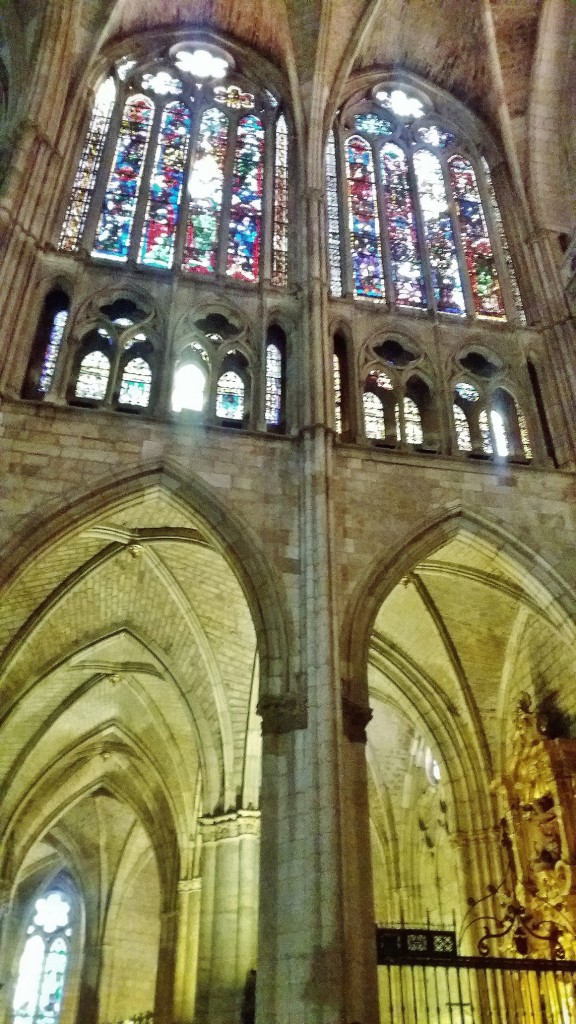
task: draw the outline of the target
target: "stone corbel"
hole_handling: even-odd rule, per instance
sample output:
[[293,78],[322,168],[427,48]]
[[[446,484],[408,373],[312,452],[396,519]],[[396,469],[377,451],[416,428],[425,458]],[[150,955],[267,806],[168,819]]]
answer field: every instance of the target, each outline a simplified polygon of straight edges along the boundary
[[307,711],[305,699],[301,696],[292,694],[274,695],[265,694],[259,698],[257,711],[262,719],[262,735],[280,735],[289,733],[295,730],[307,729]]
[[359,743],[366,743],[366,729],[373,716],[373,713],[370,707],[358,705],[347,697],[343,695],[342,700],[343,728],[345,735],[350,742]]

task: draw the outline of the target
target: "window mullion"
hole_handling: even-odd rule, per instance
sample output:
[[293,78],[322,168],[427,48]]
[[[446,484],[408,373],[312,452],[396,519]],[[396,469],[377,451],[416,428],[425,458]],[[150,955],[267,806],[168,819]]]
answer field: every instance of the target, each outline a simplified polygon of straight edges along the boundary
[[410,149],[407,154],[408,168],[408,179],[413,205],[419,253],[421,261],[426,290],[427,309],[437,312],[437,304],[432,267],[429,259],[426,229],[420,203],[420,197],[413,162],[412,152]]
[[204,101],[196,102],[190,98],[189,105],[191,112],[191,127],[187,157],[183,175],[182,194],[174,247],[174,267],[181,271],[186,239],[190,202],[189,187],[190,177],[197,154],[200,127],[203,114],[206,107]]
[[218,242],[216,272],[217,276],[226,276],[228,244],[231,222],[231,203],[233,188],[233,173],[238,141],[238,126],[242,114],[238,114],[234,117],[228,116],[228,130],[227,151],[223,171],[222,198],[219,229],[220,235]]
[[465,253],[461,237],[459,219],[448,168],[444,155],[438,154],[445,184],[448,211],[451,219],[454,239],[466,309],[469,316],[475,317],[476,313],[475,301],[470,281],[466,262]]
[[395,295],[391,264],[390,238],[386,205],[384,176],[382,170],[382,146],[373,145],[372,149],[374,162],[377,203],[381,241],[381,252],[386,296],[388,304],[391,308],[395,305]]
[[149,197],[150,180],[156,158],[161,123],[166,104],[153,99],[154,107],[154,115],[147,150],[144,161],[137,200],[132,225],[132,230],[127,265],[132,265],[137,262],[142,239],[143,225]]
[[348,185],[348,165],[347,156],[345,151],[346,140],[340,130],[335,132],[336,140],[336,162],[337,176],[339,180],[339,186],[341,234],[341,259],[343,294],[348,300],[354,296],[350,226],[350,199]]
[[124,109],[129,96],[129,88],[124,84],[117,95],[115,108],[111,118],[107,137],[103,151],[96,182],[79,247],[91,254],[93,246],[94,239],[102,208],[103,202],[115,155]]

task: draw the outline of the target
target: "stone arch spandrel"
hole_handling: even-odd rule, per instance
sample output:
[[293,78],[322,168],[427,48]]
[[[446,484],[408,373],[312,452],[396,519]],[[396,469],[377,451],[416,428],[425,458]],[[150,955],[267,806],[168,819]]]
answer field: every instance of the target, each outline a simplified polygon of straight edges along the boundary
[[359,702],[365,704],[367,699],[366,670],[371,633],[378,609],[397,584],[416,566],[460,533],[484,541],[495,551],[501,553],[514,568],[524,586],[550,614],[559,628],[569,628],[569,623],[576,618],[576,591],[543,556],[497,523],[466,509],[458,502],[454,502],[410,532],[381,558],[375,557],[351,593],[343,618],[345,625],[342,635],[341,653],[347,687],[350,694],[354,693]]
[[247,525],[236,512],[223,504],[200,478],[193,478],[156,464],[131,475],[119,475],[100,483],[99,487],[87,490],[82,496],[63,504],[56,500],[32,519],[5,552],[2,563],[3,589],[15,583],[17,575],[67,534],[80,533],[108,512],[127,507],[141,496],[155,491],[165,495],[188,515],[212,547],[222,555],[236,577],[245,596],[256,632],[260,663],[261,694],[280,696],[297,691],[297,673],[292,624],[287,595],[281,574]]

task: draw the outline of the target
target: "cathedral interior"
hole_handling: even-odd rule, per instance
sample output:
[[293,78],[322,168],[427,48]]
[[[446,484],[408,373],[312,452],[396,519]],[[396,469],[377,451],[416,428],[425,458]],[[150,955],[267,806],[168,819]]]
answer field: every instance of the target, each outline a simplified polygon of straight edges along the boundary
[[0,0],[0,1023],[16,1024],[574,1024],[576,1016],[576,3],[562,0]]

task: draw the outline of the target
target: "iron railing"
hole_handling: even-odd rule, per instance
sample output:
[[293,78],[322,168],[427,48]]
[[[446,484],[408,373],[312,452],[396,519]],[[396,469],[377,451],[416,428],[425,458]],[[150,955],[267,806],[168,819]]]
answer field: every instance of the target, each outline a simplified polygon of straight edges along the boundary
[[410,929],[377,929],[380,1004],[382,1020],[395,1024],[576,1024],[576,961],[517,959],[457,955],[455,933]]

